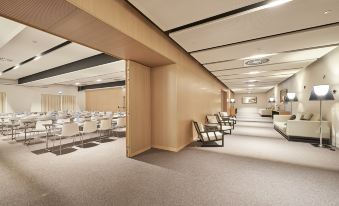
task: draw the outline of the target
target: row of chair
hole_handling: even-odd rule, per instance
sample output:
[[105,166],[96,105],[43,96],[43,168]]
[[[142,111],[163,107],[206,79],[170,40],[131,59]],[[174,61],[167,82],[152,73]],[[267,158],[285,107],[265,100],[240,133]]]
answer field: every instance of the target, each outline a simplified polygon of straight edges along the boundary
[[[206,115],[206,123],[204,124],[200,122],[193,121],[194,126],[197,132],[199,140],[202,144],[204,146],[224,146],[224,136],[227,134],[232,134],[232,130],[235,128],[236,120],[236,116],[229,116],[227,112],[220,112],[216,114],[210,114]],[[209,144],[210,142],[214,142],[217,141],[222,141],[222,145],[214,144]]]

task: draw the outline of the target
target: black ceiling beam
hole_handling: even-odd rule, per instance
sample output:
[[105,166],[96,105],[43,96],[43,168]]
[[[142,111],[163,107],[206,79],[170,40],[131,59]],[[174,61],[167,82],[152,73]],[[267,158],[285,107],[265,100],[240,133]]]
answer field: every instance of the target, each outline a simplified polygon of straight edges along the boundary
[[125,86],[125,82],[124,80],[122,81],[111,82],[105,83],[91,85],[81,86],[78,87],[78,91],[89,90],[89,89],[93,89],[108,88],[121,86]]
[[[42,56],[52,52],[63,47],[72,43],[71,41],[66,41],[49,49],[41,53],[40,56]],[[34,60],[37,57],[35,56],[34,56],[30,58],[25,60],[22,62],[17,65],[19,66],[23,65],[29,62]],[[17,66],[13,66],[3,71],[2,73],[6,73],[6,72],[10,71],[16,67]]]
[[248,11],[265,5],[271,2],[273,0],[265,0],[267,1],[263,1],[259,2],[246,6],[236,9],[220,14],[207,18],[194,22],[171,29],[165,32],[166,33],[168,34],[193,27],[210,22],[220,19],[230,16]]
[[100,54],[96,55],[83,59],[70,63],[63,65],[47,70],[37,73],[18,79],[18,84],[22,84],[47,78],[56,76],[68,73],[85,69],[100,65],[109,63],[121,60],[103,53]]

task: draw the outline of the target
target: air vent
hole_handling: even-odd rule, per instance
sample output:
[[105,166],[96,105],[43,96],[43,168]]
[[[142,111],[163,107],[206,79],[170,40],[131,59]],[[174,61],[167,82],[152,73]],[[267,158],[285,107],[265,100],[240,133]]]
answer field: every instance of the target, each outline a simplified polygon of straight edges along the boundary
[[13,62],[13,60],[8,58],[2,57],[0,57],[0,62]]
[[269,60],[268,58],[260,58],[256,59],[244,60],[244,66],[251,66],[264,64],[270,61]]

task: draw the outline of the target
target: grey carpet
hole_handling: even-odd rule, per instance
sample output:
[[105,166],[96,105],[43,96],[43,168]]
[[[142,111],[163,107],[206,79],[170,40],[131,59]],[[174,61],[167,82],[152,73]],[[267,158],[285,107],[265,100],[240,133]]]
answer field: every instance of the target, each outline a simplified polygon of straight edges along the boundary
[[258,205],[262,206],[269,205],[305,205],[309,206],[330,205],[339,205],[339,153],[312,147],[308,144],[288,142],[272,129],[272,125],[264,122],[243,122],[239,121],[233,134],[226,137],[225,148],[203,148],[192,145],[180,152],[176,153],[152,149],[134,158],[125,158],[125,138],[120,138],[115,141],[100,144],[90,148],[78,148],[73,152],[58,156],[51,153],[36,155],[30,151],[41,149],[38,145],[24,146],[20,143],[10,144],[6,141],[0,141],[0,205],[35,205],[61,205],[65,206],[78,205],[115,205],[119,206],[130,205],[139,205],[156,206],[167,205],[171,206],[180,205],[191,206],[204,205]]

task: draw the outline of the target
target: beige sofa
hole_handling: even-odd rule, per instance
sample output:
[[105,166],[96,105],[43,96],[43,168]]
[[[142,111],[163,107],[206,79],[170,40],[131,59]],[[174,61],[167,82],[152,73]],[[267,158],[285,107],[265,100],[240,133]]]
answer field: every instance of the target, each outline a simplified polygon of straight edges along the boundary
[[[295,120],[290,120],[292,115],[274,115],[273,124],[274,122],[274,128],[286,138],[286,139],[296,141],[318,142],[320,137],[320,118],[318,114],[313,115],[310,120],[302,120],[299,118],[308,113],[298,113]],[[322,121],[323,141],[328,143],[330,139],[331,135],[330,128],[330,123],[327,121]]]
[[258,114],[262,116],[262,117],[266,116],[266,117],[270,116],[268,117],[272,116],[272,109],[269,109],[265,108],[267,109],[260,109],[258,110]]

